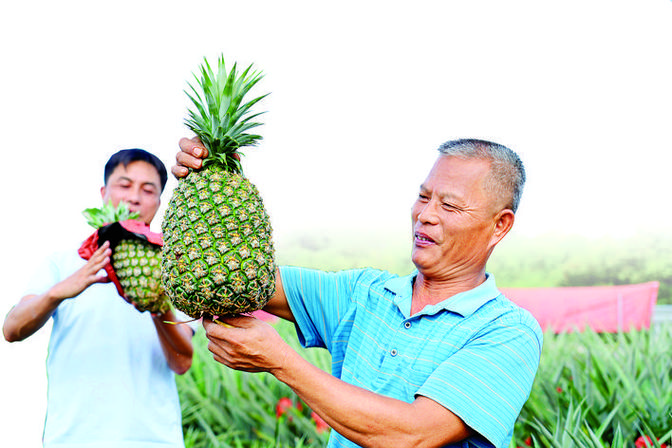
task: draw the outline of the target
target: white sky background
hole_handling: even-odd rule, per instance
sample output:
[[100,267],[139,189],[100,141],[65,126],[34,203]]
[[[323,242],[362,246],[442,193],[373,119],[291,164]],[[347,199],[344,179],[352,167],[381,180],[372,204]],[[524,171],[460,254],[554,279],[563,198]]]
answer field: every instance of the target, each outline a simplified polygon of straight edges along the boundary
[[[512,1],[352,2],[261,2],[197,1],[184,2],[118,1],[113,3],[28,1],[0,7],[0,48],[2,52],[0,121],[4,159],[0,186],[5,194],[2,233],[3,237],[0,312],[3,316],[19,298],[34,261],[58,246],[77,243],[91,233],[80,213],[85,208],[99,205],[103,163],[118,149],[142,146],[172,165],[179,137],[191,135],[182,122],[188,105],[183,90],[204,56],[254,64],[266,74],[257,93],[273,92],[257,109],[265,110],[262,145],[248,150],[243,162],[247,176],[259,187],[272,218],[277,240],[294,231],[345,227],[355,232],[408,231],[409,211],[418,187],[433,162],[438,144],[453,138],[474,137],[494,140],[518,151],[527,167],[528,180],[515,230],[521,236],[550,232],[622,235],[644,228],[665,229],[672,214],[668,199],[672,117],[672,0],[529,2]],[[1,446],[40,447],[46,388],[44,360],[48,332],[46,328],[25,342],[11,345],[0,341]],[[176,181],[170,177],[165,204]]]

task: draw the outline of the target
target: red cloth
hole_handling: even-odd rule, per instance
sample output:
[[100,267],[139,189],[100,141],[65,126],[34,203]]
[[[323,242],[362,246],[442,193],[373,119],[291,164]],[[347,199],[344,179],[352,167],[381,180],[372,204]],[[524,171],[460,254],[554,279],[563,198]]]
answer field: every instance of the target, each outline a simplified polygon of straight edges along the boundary
[[649,283],[609,286],[538,288],[500,288],[503,294],[513,302],[530,311],[544,330],[550,329],[557,333],[583,330],[587,327],[597,332],[612,332],[646,329],[650,327],[651,319],[659,288],[659,282],[654,281]]
[[[106,241],[110,241],[110,246],[113,250],[121,239],[130,238],[135,238],[143,240],[155,245],[163,246],[162,235],[151,231],[149,225],[141,221],[135,220],[128,220],[124,221],[107,224],[98,229],[85,240],[77,251],[80,257],[88,261],[95,251]],[[121,285],[111,264],[109,262],[104,268],[109,278],[115,285],[120,296],[126,298]]]

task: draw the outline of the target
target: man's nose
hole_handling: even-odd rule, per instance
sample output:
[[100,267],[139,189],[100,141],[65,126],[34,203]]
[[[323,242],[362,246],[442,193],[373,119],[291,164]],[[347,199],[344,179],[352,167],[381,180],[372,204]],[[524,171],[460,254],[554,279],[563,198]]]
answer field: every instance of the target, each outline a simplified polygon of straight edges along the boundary
[[418,218],[417,218],[420,222],[433,224],[438,222],[438,217],[436,207],[436,201],[431,200],[425,204],[420,210],[418,214]]
[[140,202],[140,189],[131,188],[127,193],[127,197],[126,198],[128,202],[135,204],[139,204]]

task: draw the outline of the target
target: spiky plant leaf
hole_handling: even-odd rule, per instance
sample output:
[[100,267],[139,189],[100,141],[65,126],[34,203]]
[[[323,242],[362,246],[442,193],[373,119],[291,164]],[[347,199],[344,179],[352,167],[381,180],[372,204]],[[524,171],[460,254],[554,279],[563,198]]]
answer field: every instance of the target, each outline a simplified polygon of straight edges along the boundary
[[87,208],[82,213],[87,220],[88,224],[96,229],[100,228],[107,224],[115,222],[119,222],[131,219],[136,219],[140,216],[138,212],[131,212],[127,203],[120,201],[117,207],[114,207],[111,202],[107,202],[100,208]]
[[264,112],[251,113],[251,108],[268,94],[243,102],[246,95],[263,77],[262,73],[252,70],[252,63],[239,75],[236,62],[228,73],[223,56],[219,57],[216,73],[206,59],[200,68],[200,78],[195,73],[196,84],[189,84],[191,92],[185,91],[195,107],[188,110],[188,118],[184,122],[201,140],[210,153],[204,162],[204,167],[214,163],[223,165],[228,172],[243,173],[239,158],[233,156],[244,146],[254,146],[263,138],[259,135],[247,132],[262,124],[253,120]]

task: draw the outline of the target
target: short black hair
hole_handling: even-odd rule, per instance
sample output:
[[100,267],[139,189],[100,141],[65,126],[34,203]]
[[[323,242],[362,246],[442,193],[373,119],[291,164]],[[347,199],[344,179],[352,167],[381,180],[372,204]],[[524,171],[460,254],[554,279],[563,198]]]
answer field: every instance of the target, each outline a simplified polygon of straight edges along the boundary
[[137,148],[121,150],[111,156],[105,165],[104,174],[104,183],[106,186],[110,177],[119,164],[126,167],[131,163],[137,161],[143,161],[153,166],[157,171],[159,175],[161,183],[161,191],[162,193],[167,182],[167,171],[165,166],[159,158],[152,154],[142,149]]

